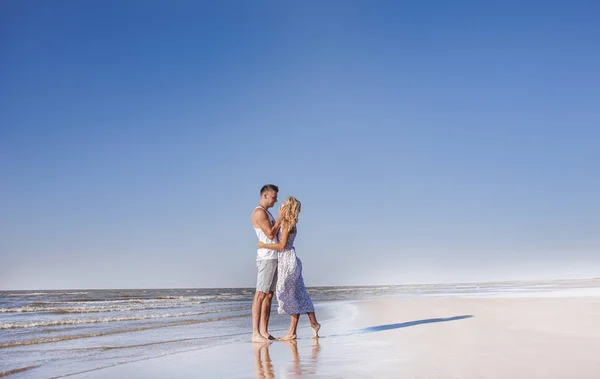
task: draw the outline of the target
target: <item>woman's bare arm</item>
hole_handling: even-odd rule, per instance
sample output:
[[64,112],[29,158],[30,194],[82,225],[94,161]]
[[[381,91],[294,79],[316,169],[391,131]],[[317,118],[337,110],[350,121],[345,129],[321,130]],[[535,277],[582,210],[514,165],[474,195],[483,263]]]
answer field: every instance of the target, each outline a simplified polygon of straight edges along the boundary
[[275,250],[283,250],[283,249],[286,245],[288,239],[289,233],[289,231],[287,227],[283,227],[282,230],[281,236],[279,242],[274,244],[266,244],[260,241],[258,243],[258,247],[261,248],[265,248]]

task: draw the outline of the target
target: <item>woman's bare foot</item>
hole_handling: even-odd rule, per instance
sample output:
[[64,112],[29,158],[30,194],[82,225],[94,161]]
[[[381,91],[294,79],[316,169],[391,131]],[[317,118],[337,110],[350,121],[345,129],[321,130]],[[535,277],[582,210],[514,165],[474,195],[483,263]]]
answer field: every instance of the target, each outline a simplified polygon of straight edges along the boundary
[[269,342],[269,340],[261,335],[257,334],[253,334],[252,338],[252,342],[255,343],[265,343]]
[[320,350],[319,340],[318,338],[314,338],[312,342],[312,357],[315,361]]
[[320,329],[321,325],[317,323],[312,325],[311,326],[313,333],[313,334],[311,338],[319,338],[318,333],[318,332]]
[[278,340],[285,341],[295,340],[296,339],[296,335],[295,334],[291,335],[289,334],[287,334],[279,338],[278,339]]
[[277,339],[268,333],[264,334],[261,334],[262,337],[268,340],[275,340]]

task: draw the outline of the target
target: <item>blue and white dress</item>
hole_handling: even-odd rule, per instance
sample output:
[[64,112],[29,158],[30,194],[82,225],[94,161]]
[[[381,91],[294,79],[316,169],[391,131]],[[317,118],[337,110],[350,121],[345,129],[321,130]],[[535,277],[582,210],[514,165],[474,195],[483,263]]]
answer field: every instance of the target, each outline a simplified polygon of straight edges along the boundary
[[278,302],[278,314],[300,314],[310,312],[314,312],[314,306],[306,289],[302,275],[302,264],[300,260],[296,255],[295,249],[293,244],[297,233],[295,228],[288,236],[287,243],[283,250],[279,251],[278,258],[278,279],[276,287],[276,295]]

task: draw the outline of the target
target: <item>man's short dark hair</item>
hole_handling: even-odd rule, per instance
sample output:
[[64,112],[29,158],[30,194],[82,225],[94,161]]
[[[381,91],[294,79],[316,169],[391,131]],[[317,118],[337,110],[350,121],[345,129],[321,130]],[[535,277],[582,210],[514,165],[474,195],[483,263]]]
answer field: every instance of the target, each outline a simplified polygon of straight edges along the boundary
[[277,186],[273,184],[265,184],[261,189],[260,193],[261,195],[266,192],[269,191],[274,191],[278,193],[279,191],[278,186]]

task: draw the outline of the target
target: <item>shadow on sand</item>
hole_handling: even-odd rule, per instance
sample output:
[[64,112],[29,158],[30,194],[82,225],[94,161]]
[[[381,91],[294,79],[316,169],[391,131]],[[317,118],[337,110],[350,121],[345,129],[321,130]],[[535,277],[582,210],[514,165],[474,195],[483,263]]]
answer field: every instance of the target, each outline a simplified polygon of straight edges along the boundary
[[400,323],[382,325],[369,327],[352,331],[347,332],[328,336],[329,337],[337,337],[355,335],[360,334],[377,332],[401,328],[409,327],[424,324],[453,321],[465,319],[475,317],[471,315],[460,315],[462,316],[457,316],[445,318],[435,318],[418,320]]

